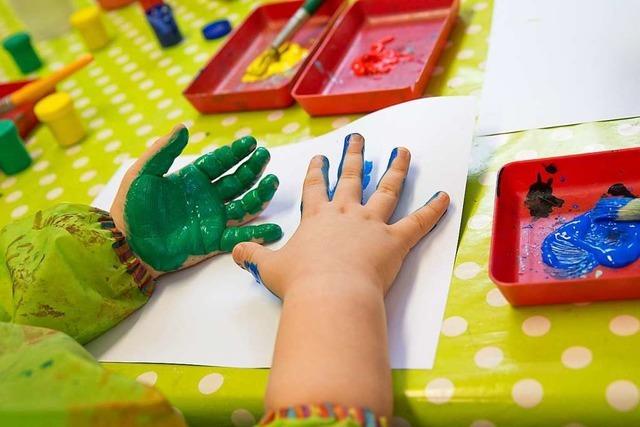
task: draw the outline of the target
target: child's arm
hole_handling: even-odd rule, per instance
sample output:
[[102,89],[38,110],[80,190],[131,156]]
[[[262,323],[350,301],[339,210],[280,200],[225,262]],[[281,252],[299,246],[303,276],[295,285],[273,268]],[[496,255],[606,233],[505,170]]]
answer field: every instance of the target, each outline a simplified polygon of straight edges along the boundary
[[255,274],[266,286],[284,301],[265,406],[271,410],[305,404],[331,403],[369,409],[379,416],[391,416],[393,409],[391,380],[387,342],[386,318],[383,300],[410,249],[430,231],[447,209],[449,197],[440,191],[422,208],[394,224],[387,224],[397,205],[410,162],[410,152],[402,147],[393,151],[388,168],[377,189],[365,206],[361,204],[364,139],[355,133],[345,143],[342,169],[334,198],[329,200],[327,184],[328,160],[321,155],[311,160],[303,191],[303,213],[299,229],[282,249],[273,251],[253,243],[242,243],[235,247],[233,254],[235,261]]

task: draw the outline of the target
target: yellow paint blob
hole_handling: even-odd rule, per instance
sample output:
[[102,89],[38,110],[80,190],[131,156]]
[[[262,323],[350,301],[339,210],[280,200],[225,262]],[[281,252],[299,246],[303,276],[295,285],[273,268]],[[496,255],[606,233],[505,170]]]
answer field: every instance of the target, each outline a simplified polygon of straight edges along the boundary
[[308,50],[296,43],[289,43],[280,47],[280,57],[278,61],[270,50],[265,51],[252,61],[249,65],[242,79],[242,83],[250,83],[267,79],[275,75],[281,75],[292,69],[303,59],[307,56]]

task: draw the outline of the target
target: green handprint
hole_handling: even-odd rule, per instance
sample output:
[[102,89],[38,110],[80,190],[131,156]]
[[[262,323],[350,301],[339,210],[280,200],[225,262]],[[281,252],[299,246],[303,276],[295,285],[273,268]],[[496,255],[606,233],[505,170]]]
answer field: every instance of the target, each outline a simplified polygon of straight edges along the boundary
[[[173,271],[219,252],[230,252],[238,242],[253,241],[263,243],[277,241],[283,234],[278,225],[268,224],[253,226],[241,226],[259,214],[271,200],[279,184],[277,177],[273,175],[266,175],[254,190],[248,191],[259,178],[271,157],[265,148],[256,148],[256,140],[250,136],[239,139],[230,146],[224,146],[200,157],[196,161],[174,173],[165,175],[188,142],[188,131],[183,127],[175,130],[165,145],[142,161],[142,165],[130,184],[124,202],[124,216],[127,238],[132,249],[143,261],[159,272]],[[221,176],[250,154],[250,158],[240,165],[234,173]],[[242,199],[234,199],[246,192]]]

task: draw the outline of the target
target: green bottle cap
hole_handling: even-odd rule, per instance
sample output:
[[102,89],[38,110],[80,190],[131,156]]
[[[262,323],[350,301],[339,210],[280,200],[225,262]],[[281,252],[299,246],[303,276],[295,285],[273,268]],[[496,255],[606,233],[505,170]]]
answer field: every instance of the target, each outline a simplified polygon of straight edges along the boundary
[[31,39],[28,33],[24,32],[19,32],[14,34],[13,34],[3,40],[3,46],[10,54],[23,74],[27,74],[36,70],[42,66],[42,62],[35,51],[31,43]]
[[0,120],[0,168],[6,175],[13,175],[27,168],[31,163],[31,157],[26,149],[22,140],[19,135],[15,124],[9,120]]

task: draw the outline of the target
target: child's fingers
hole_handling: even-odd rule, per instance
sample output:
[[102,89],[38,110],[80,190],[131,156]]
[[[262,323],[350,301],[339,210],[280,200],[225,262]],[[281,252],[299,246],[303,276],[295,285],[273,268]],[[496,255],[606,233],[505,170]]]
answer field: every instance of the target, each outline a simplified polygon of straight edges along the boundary
[[328,178],[329,160],[324,156],[318,155],[313,157],[310,162],[303,186],[302,201],[302,208],[303,215],[306,207],[307,213],[321,203],[329,201],[328,190]]
[[232,252],[232,256],[235,262],[244,269],[250,272],[258,282],[264,285],[260,271],[260,266],[271,257],[274,252],[255,242],[244,242],[246,243],[241,243],[235,246]]
[[366,206],[378,217],[386,222],[392,215],[398,203],[409,168],[410,160],[410,152],[405,148],[402,147],[398,148],[393,148],[386,171],[380,181],[376,190],[369,200]]
[[430,232],[444,214],[449,206],[450,199],[447,193],[439,191],[425,205],[413,213],[394,224],[392,228],[404,238],[411,249],[414,246],[426,235]]
[[170,168],[174,161],[181,153],[188,141],[188,132],[184,125],[176,125],[169,134],[159,139],[148,149],[144,152],[132,167],[131,169],[139,170],[139,174],[149,174],[159,176],[164,175]]
[[338,180],[335,193],[333,200],[342,202],[353,201],[360,203],[362,198],[363,151],[364,149],[364,138],[359,134],[354,133],[348,136],[345,140],[345,147],[343,153],[343,158],[338,173]]

